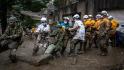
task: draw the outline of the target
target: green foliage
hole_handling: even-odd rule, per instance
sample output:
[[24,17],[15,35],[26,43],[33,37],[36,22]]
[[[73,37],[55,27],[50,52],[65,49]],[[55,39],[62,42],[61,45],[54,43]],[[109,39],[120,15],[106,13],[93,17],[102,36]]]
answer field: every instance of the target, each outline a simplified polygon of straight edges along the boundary
[[42,10],[40,9],[46,7],[46,5],[41,3],[40,1],[34,1],[33,3],[32,1],[31,8],[30,10],[33,11],[37,12]]
[[47,3],[51,0],[7,0],[7,6],[8,10],[14,10],[12,9],[19,10],[23,10],[21,9],[26,10],[30,10],[36,12],[41,10],[41,8],[45,8]]
[[[41,11],[41,9],[46,7],[47,3],[51,0],[7,0],[7,6],[8,12],[11,12],[13,10],[17,12],[21,11],[22,10],[27,10],[35,12]],[[22,16],[24,17],[24,20],[23,25],[25,26],[29,26],[30,27],[34,25],[40,21],[34,20],[30,17],[26,16]]]
[[39,22],[41,21],[35,20],[34,20],[30,17],[29,16],[25,16],[24,21],[22,24],[24,26],[30,27],[34,26]]
[[55,7],[59,6],[59,0],[54,0],[54,6],[57,6]]

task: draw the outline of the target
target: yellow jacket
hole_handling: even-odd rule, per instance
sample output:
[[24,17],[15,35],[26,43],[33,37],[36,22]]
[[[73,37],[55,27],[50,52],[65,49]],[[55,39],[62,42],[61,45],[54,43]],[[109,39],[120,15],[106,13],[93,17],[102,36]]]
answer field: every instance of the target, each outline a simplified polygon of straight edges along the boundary
[[101,22],[103,21],[99,19],[97,19],[94,25],[94,29],[95,27],[98,31],[99,30]]
[[84,23],[86,27],[89,26],[91,27],[92,26],[95,24],[95,20],[89,19],[88,20],[84,22]]
[[32,28],[31,31],[34,33],[36,30],[36,28]]
[[117,20],[113,19],[111,21],[112,26],[110,27],[114,30],[117,28],[118,22]]
[[102,23],[106,23],[108,27],[111,25],[109,19],[108,18],[104,18],[102,22]]

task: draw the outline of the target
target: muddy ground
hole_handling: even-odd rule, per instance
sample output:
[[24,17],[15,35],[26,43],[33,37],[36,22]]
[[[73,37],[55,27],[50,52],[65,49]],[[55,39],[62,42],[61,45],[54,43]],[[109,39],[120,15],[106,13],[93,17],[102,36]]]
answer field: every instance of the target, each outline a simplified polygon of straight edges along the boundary
[[[120,67],[122,63],[122,66],[124,66],[123,63],[124,65],[124,48],[115,47],[111,48],[110,46],[109,51],[109,55],[107,56],[101,56],[97,55],[98,51],[98,49],[94,48],[90,49],[92,50],[87,51],[87,53],[83,54],[77,56],[77,59],[76,64],[73,64],[74,60],[73,57],[69,57],[65,56],[52,59],[49,63],[49,64],[42,65],[38,66],[34,66],[24,62],[19,61],[16,63],[11,63],[11,62],[8,57],[9,51],[9,50],[2,53],[0,53],[0,70],[124,70],[124,69],[123,69]],[[31,47],[32,41],[30,40],[28,40],[24,43],[27,44],[27,42],[30,47]],[[31,51],[31,49],[27,49],[27,51]],[[119,69],[120,68],[122,69]]]

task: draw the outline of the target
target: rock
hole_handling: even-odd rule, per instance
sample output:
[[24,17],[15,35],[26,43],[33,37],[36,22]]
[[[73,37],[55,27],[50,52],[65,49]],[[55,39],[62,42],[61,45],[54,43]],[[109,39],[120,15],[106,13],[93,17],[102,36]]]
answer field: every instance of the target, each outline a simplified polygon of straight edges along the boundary
[[50,44],[52,45],[49,45],[45,52],[45,54],[51,54],[52,52],[56,47],[54,44]]
[[50,55],[52,54],[43,54],[45,55],[36,56],[32,56],[20,55],[16,55],[17,59],[24,62],[37,66],[40,65],[47,64],[52,56]]
[[[22,61],[33,65],[41,65],[41,64],[45,64],[48,63],[51,56],[51,54],[43,54],[43,50],[42,50],[44,48],[40,47],[40,48],[36,56],[32,56],[32,53],[33,53],[33,47],[34,47],[34,43],[32,41],[25,41],[23,44],[24,46],[20,46],[16,52],[16,56],[19,61]],[[24,47],[25,46],[25,47]]]

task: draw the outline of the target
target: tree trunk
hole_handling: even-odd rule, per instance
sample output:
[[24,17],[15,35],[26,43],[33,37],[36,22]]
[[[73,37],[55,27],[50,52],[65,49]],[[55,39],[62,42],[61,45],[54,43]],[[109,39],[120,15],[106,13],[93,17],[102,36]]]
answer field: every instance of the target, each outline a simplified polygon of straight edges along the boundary
[[3,34],[5,30],[7,25],[7,1],[5,0],[0,0],[0,16],[1,22],[2,32]]

